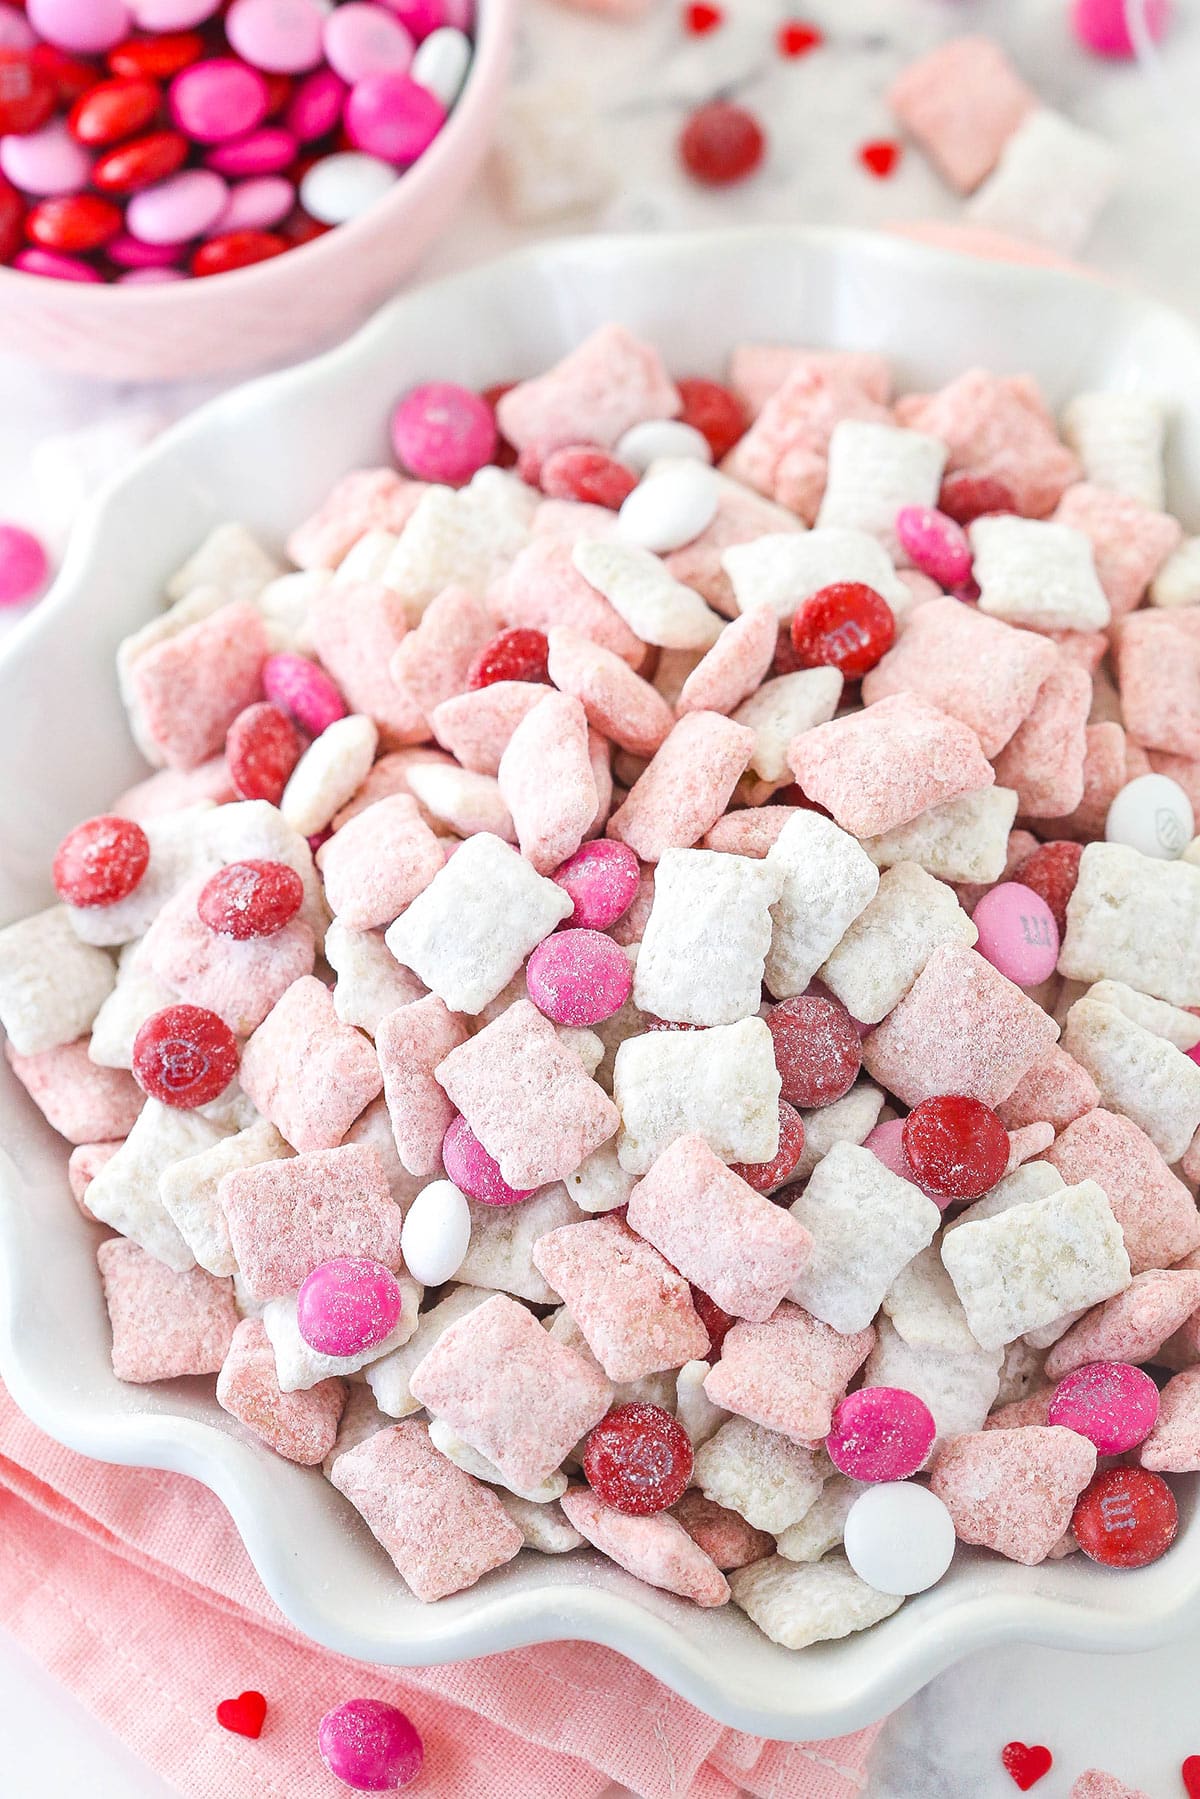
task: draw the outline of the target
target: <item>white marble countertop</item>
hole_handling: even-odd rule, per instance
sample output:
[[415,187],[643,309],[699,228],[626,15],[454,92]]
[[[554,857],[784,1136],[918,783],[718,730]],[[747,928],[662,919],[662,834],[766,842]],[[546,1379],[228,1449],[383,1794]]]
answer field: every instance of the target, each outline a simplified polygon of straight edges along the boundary
[[[1200,314],[1200,268],[1193,198],[1200,167],[1200,124],[1190,141],[1140,69],[1090,59],[1074,46],[1065,28],[1066,0],[720,0],[726,24],[703,39],[684,36],[674,0],[658,0],[637,25],[616,24],[542,0],[528,0],[516,71],[521,82],[571,75],[592,94],[614,169],[614,196],[599,212],[554,228],[655,230],[753,219],[866,224],[957,216],[961,208],[914,151],[886,182],[870,178],[855,159],[859,144],[892,133],[881,95],[892,75],[923,48],[956,31],[985,29],[1000,38],[1048,103],[1113,139],[1126,154],[1125,180],[1087,250],[1096,267]],[[1149,1655],[1100,1657],[1020,1650],[978,1656],[937,1681],[890,1720],[877,1749],[867,1789],[870,1799],[997,1799],[1017,1791],[999,1764],[999,1749],[1011,1737],[1050,1746],[1056,1767],[1035,1789],[1040,1799],[1062,1799],[1086,1766],[1106,1767],[1159,1799],[1181,1799],[1180,1762],[1199,1749],[1200,1630],[1193,1639]],[[157,1799],[171,1790],[130,1756],[0,1630],[0,1740],[5,1746],[4,1791],[64,1799],[86,1788],[100,1799]],[[0,353],[0,516],[47,526],[29,455],[48,436],[110,421],[178,416],[213,389],[116,387],[49,375]],[[687,184],[675,164],[674,139],[689,108],[720,91],[751,105],[769,130],[771,155],[757,177],[733,190],[706,193]],[[531,237],[500,214],[485,178],[422,270],[427,276],[461,268]],[[1166,72],[1182,116],[1200,83],[1200,7],[1195,0],[1175,0],[1176,28],[1165,50]],[[826,47],[796,62],[774,54],[773,31],[789,16],[817,24],[826,35]],[[31,1739],[57,1743],[54,1770],[21,1759]]]

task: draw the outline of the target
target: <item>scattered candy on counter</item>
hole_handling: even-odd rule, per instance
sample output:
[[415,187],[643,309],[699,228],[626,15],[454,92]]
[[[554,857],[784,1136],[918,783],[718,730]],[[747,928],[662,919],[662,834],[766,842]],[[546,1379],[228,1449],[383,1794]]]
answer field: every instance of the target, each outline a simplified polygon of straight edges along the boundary
[[49,558],[40,540],[29,531],[13,523],[0,521],[0,606],[17,605],[33,599],[46,583],[49,573]]
[[216,1706],[217,1723],[230,1732],[255,1740],[261,1735],[268,1711],[267,1701],[262,1694],[254,1690],[247,1690],[234,1699],[223,1700]]
[[1053,1757],[1049,1749],[1042,1745],[1027,1745],[1019,1741],[1014,1741],[1004,1746],[1001,1755],[1002,1765],[1020,1791],[1027,1792],[1050,1771],[1053,1765]]
[[425,1753],[420,1735],[407,1715],[387,1702],[360,1698],[347,1701],[325,1713],[318,1728],[318,1749],[330,1772],[352,1790],[374,1792],[392,1791],[410,1785],[420,1773]]

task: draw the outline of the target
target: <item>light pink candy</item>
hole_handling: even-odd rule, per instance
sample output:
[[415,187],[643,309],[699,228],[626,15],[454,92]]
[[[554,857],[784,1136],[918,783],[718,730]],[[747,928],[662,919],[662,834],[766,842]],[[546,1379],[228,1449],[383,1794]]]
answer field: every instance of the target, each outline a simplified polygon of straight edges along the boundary
[[370,75],[391,72],[406,73],[414,55],[413,37],[395,14],[369,0],[350,0],[328,15],[324,26],[323,41],[326,58],[336,74],[350,84]]
[[872,1385],[849,1394],[834,1409],[831,1431],[825,1440],[826,1451],[837,1470],[849,1478],[869,1482],[903,1481],[923,1466],[933,1446],[937,1427],[928,1406],[916,1395],[904,1389]]
[[536,1189],[516,1190],[503,1179],[498,1164],[483,1147],[465,1119],[460,1115],[455,1117],[447,1129],[442,1144],[442,1161],[447,1177],[472,1199],[486,1205],[503,1206],[516,1204],[531,1196]]
[[1022,988],[1038,986],[1055,972],[1059,952],[1059,935],[1055,917],[1043,898],[1020,882],[1002,882],[987,892],[974,908],[973,921],[978,931],[977,951],[1002,974]]
[[299,153],[299,140],[293,132],[273,125],[264,125],[218,145],[207,154],[206,161],[210,168],[227,177],[258,177],[276,174],[289,167]]
[[599,930],[567,929],[554,934],[538,945],[528,960],[526,975],[529,996],[538,1009],[555,1023],[586,1028],[613,1016],[627,1000],[632,986],[632,968],[623,950]]
[[[77,193],[88,185],[93,158],[74,140],[63,119],[54,119],[39,130],[19,135],[0,136],[0,171],[17,187],[29,195],[52,196]],[[18,261],[18,267],[30,265]]]
[[565,923],[582,930],[605,931],[627,913],[637,893],[640,873],[638,858],[626,844],[604,839],[585,844],[555,870],[551,877],[572,899],[575,909]]
[[498,439],[494,416],[490,407],[479,395],[452,382],[434,381],[411,389],[396,406],[391,419],[391,440],[399,463],[416,477],[434,482],[460,486],[494,458]]
[[371,1791],[395,1790],[409,1785],[419,1775],[424,1757],[422,1740],[414,1725],[402,1711],[386,1702],[370,1699],[351,1699],[327,1712],[318,1726],[318,1749],[330,1772],[349,1787]]
[[946,588],[953,588],[969,579],[972,567],[971,548],[965,532],[952,518],[933,508],[908,506],[900,509],[896,518],[896,533],[903,548],[916,568]]
[[220,233],[248,229],[268,229],[284,220],[292,210],[295,200],[295,189],[292,183],[281,176],[269,175],[242,181],[230,190],[227,204],[211,229]]
[[173,246],[206,233],[218,223],[228,204],[229,190],[222,177],[210,170],[188,169],[134,195],[127,208],[126,219],[130,234],[152,244]]
[[267,698],[284,709],[311,735],[318,736],[334,722],[347,715],[347,707],[336,685],[314,662],[291,652],[279,652],[267,658],[262,671],[263,690]]
[[1101,1455],[1119,1455],[1143,1442],[1153,1429],[1159,1414],[1159,1393],[1153,1379],[1140,1368],[1122,1362],[1093,1362],[1071,1371],[1059,1383],[1050,1402],[1046,1423],[1072,1429],[1092,1443]]
[[309,1274],[298,1291],[297,1322],[301,1337],[316,1353],[332,1356],[354,1356],[384,1340],[397,1325],[401,1312],[401,1290],[392,1272],[380,1263],[366,1258],[341,1257],[323,1263]]
[[89,55],[110,50],[127,35],[133,22],[130,10],[123,0],[28,0],[27,12],[29,23],[38,36],[59,48],[75,54]]
[[446,109],[438,98],[403,73],[384,73],[366,76],[353,86],[345,110],[346,130],[355,148],[399,166],[415,161],[431,144],[446,119]]
[[316,0],[236,0],[225,19],[226,36],[233,49],[250,64],[264,71],[289,74],[305,72],[318,66],[323,59],[322,36],[326,14]]

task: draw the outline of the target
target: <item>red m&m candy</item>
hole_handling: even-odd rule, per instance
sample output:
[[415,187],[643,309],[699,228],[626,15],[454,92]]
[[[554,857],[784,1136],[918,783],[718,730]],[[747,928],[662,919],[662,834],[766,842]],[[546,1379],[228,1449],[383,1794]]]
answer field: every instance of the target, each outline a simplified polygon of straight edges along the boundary
[[109,906],[131,894],[142,880],[149,862],[150,848],[146,833],[138,823],[116,815],[98,815],[79,824],[61,841],[52,864],[55,889],[66,903],[79,907]]
[[1010,1147],[1007,1133],[992,1109],[971,1096],[941,1095],[922,1101],[904,1121],[903,1150],[921,1188],[941,1203],[978,1198],[996,1184],[1006,1171]]
[[895,620],[888,603],[872,588],[860,582],[840,582],[826,587],[802,601],[792,618],[791,637],[800,667],[835,666],[847,680],[858,679],[876,665],[894,642]]
[[1081,1549],[1093,1560],[1113,1568],[1132,1569],[1146,1566],[1160,1558],[1172,1545],[1178,1528],[1177,1503],[1166,1481],[1158,1474],[1139,1467],[1116,1467],[1099,1472],[1080,1495],[1070,1525]]
[[220,1017],[205,1008],[183,1004],[166,1007],[146,1020],[134,1039],[131,1068],[138,1083],[151,1098],[175,1109],[193,1109],[217,1099],[237,1073],[238,1053],[235,1037]]
[[587,1435],[582,1467],[589,1484],[604,1502],[626,1515],[647,1516],[667,1510],[681,1498],[692,1476],[693,1449],[684,1429],[671,1414],[651,1403],[632,1402],[617,1407]]

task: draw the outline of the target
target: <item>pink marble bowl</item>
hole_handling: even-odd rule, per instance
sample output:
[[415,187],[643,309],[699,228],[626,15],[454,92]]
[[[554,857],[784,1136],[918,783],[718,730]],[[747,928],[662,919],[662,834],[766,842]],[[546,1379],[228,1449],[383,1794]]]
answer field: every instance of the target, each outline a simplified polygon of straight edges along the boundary
[[49,366],[104,379],[163,380],[190,379],[286,361],[344,335],[395,289],[451,219],[487,151],[507,76],[518,0],[478,0],[473,59],[462,93],[433,145],[383,199],[358,218],[287,254],[228,274],[161,286],[75,285],[0,268],[0,347]]

